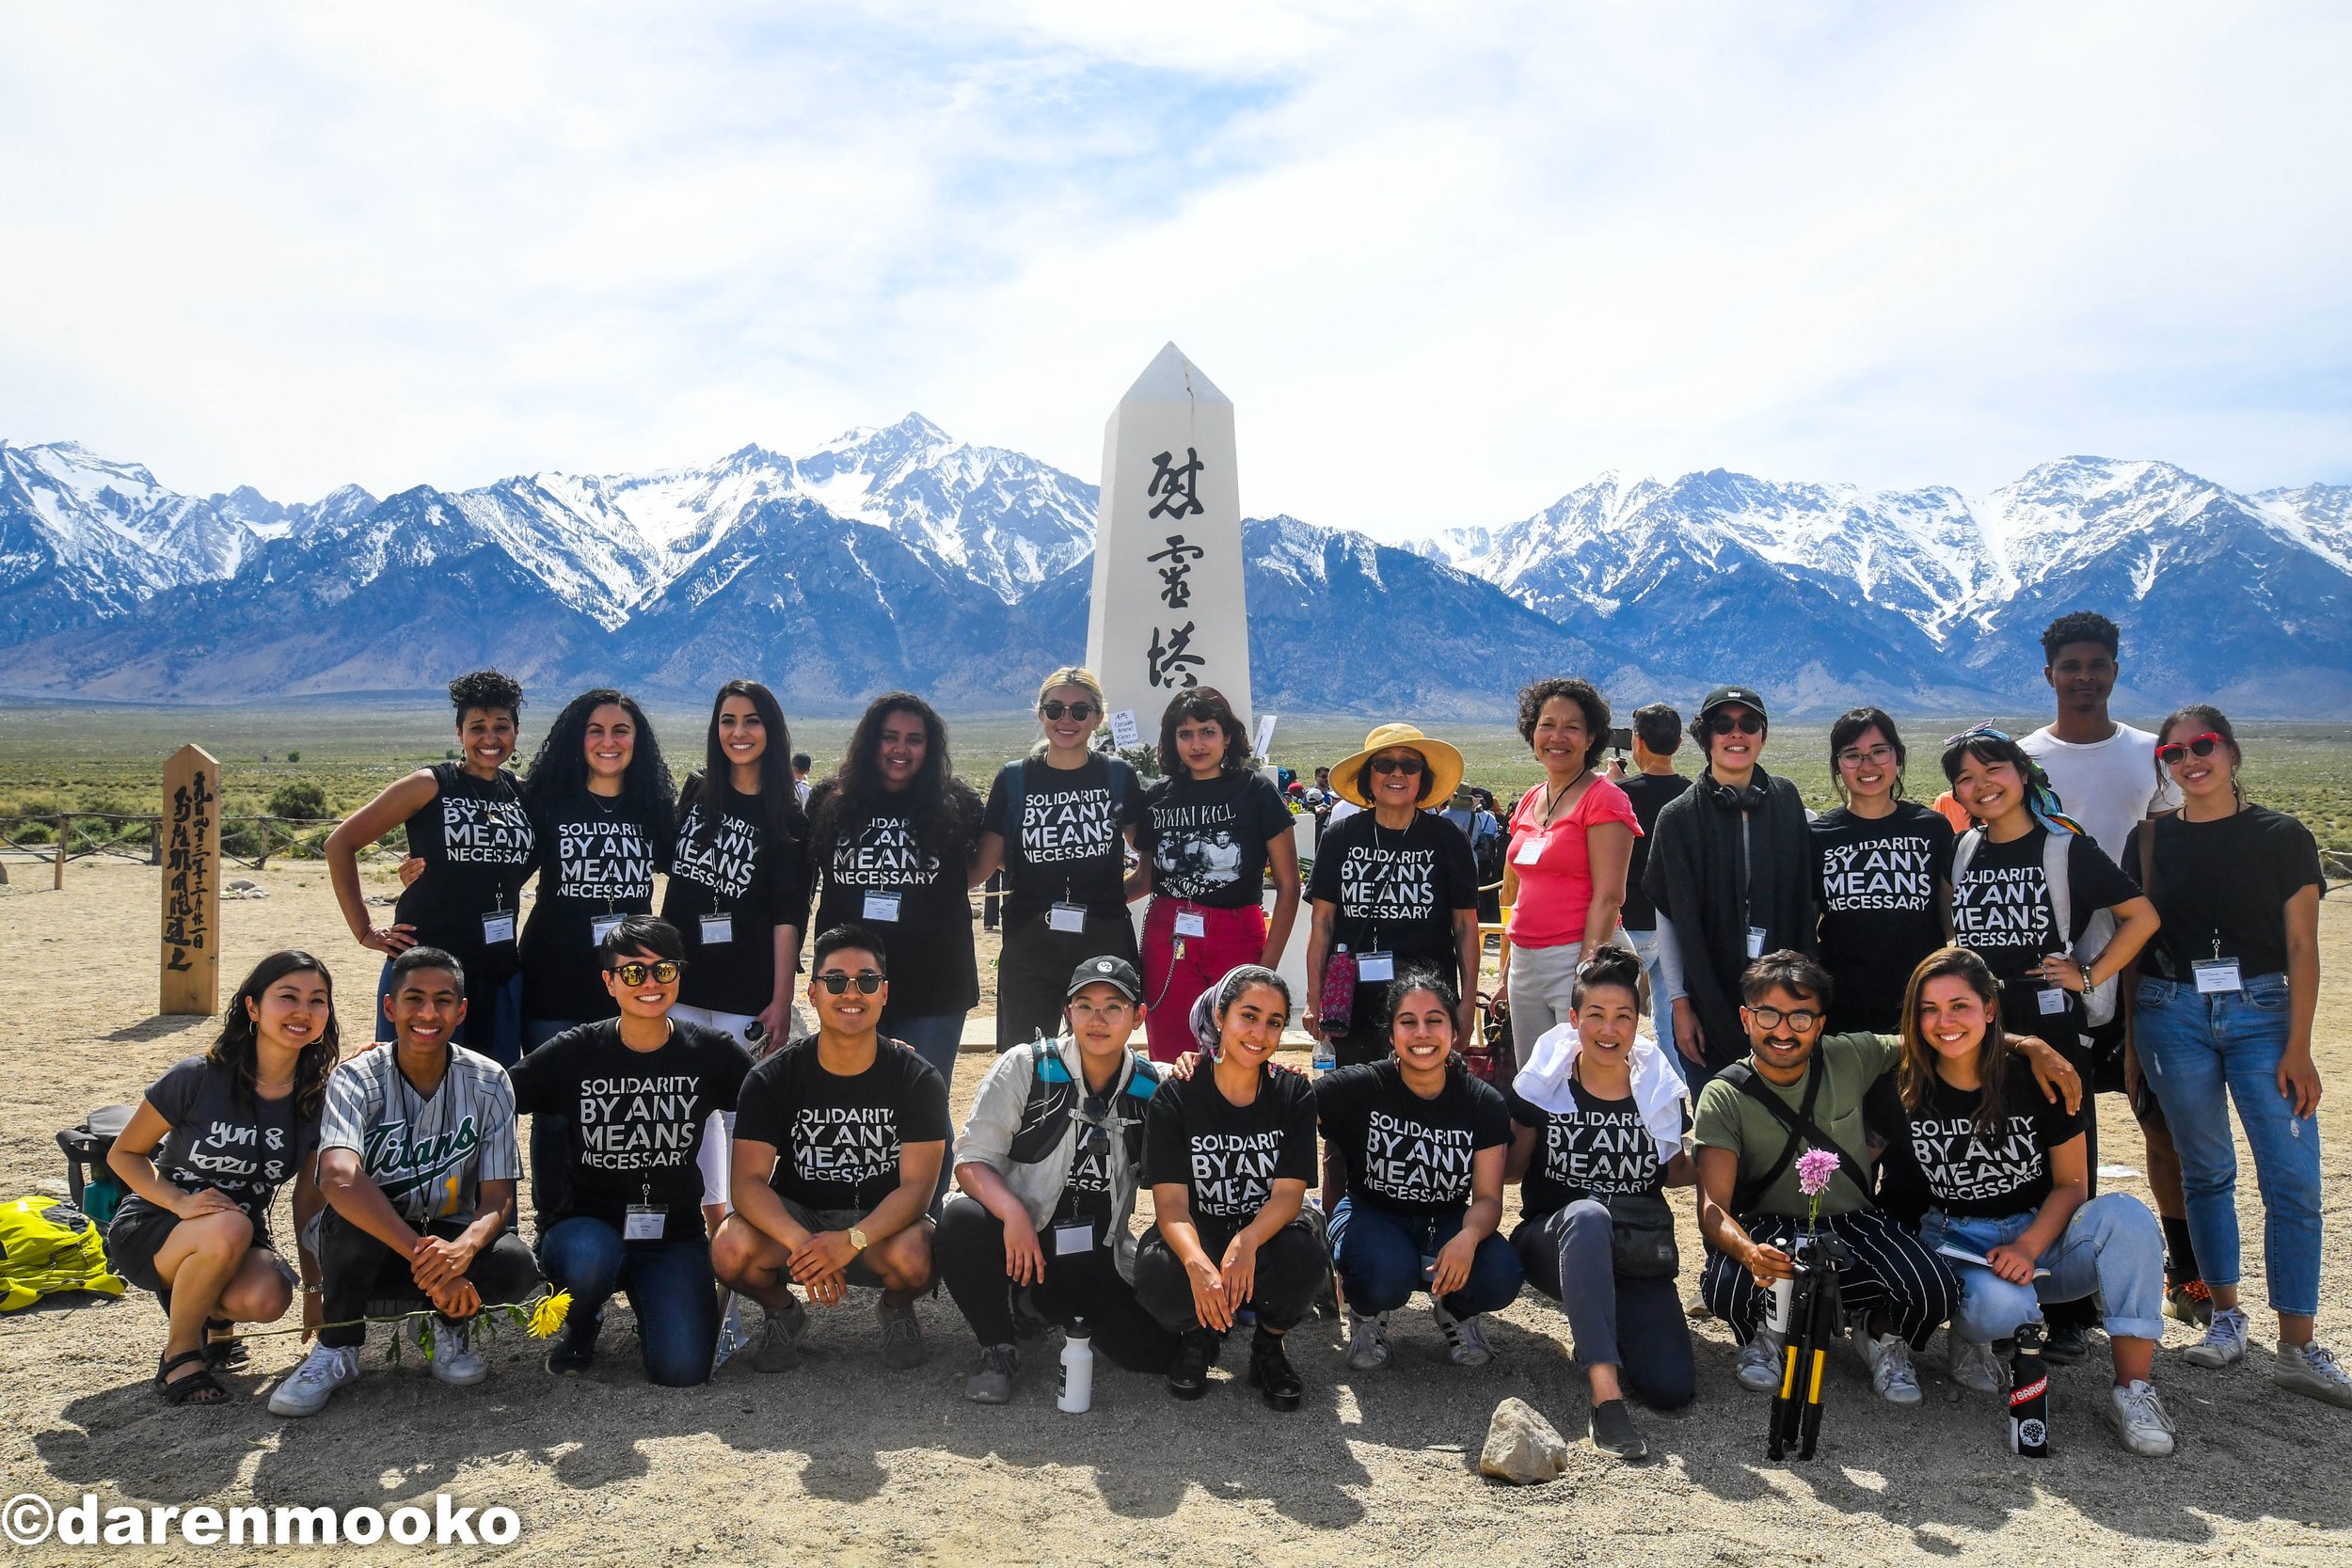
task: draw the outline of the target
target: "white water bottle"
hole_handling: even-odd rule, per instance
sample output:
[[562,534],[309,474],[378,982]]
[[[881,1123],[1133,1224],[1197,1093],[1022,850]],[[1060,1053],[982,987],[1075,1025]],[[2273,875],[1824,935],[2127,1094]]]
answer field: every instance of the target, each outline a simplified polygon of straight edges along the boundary
[[1093,1356],[1087,1323],[1080,1317],[1067,1331],[1061,1354],[1057,1407],[1065,1413],[1087,1413],[1090,1408]]

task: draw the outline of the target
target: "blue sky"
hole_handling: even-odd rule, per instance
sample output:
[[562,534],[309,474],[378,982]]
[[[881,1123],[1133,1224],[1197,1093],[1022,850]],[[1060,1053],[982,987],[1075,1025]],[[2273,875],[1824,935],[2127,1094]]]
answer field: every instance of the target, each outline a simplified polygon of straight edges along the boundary
[[2352,191],[2339,65],[2352,55],[2352,8],[2160,5],[1422,7],[1275,1],[1163,8],[1070,5],[0,8],[1,436],[78,440],[193,491],[247,483],[291,499],[355,480],[378,491],[546,469],[620,471],[706,461],[752,439],[788,451],[917,408],[961,436],[1021,449],[1093,479],[1110,404],[1171,337],[1237,402],[1245,507],[1397,535],[1526,515],[1604,468],[1667,474],[1720,466],[1782,478],[1985,490],[2065,453],[2167,458],[2241,489],[2352,478]]

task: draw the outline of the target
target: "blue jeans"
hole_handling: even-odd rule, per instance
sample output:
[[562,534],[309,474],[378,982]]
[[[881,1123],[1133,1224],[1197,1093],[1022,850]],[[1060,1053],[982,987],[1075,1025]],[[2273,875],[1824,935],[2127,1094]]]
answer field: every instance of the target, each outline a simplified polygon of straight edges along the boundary
[[[1956,1337],[1983,1344],[2008,1338],[2023,1323],[2042,1321],[2041,1302],[2073,1302],[2097,1291],[2109,1338],[2163,1338],[2164,1241],[2157,1221],[2141,1201],[2128,1194],[2111,1193],[2089,1200],[2073,1215],[2064,1232],[2036,1261],[2050,1275],[2028,1285],[2010,1284],[1983,1266],[1947,1258],[1961,1284],[1961,1296],[1951,1318]],[[1979,1254],[2012,1243],[2033,1224],[2034,1212],[1995,1218],[1952,1216],[1932,1209],[1921,1220],[1920,1240],[1931,1249],[1948,1243]]]
[[2190,1233],[2204,1278],[2210,1285],[2235,1287],[2241,1275],[2241,1244],[2234,1194],[2237,1167],[2228,1112],[2233,1099],[2253,1158],[2265,1212],[2265,1263],[2270,1307],[2288,1315],[2314,1315],[2318,1307],[2321,1238],[2321,1159],[2315,1117],[2296,1117],[2277,1086],[2276,1072],[2287,1047],[2290,1022],[2288,986],[2283,974],[2249,977],[2240,992],[2201,995],[2190,985],[2149,976],[2137,982],[2134,1033],[2138,1062],[2162,1108],[2180,1156]]
[[1628,928],[1625,932],[1648,979],[1652,1003],[1652,1032],[1656,1042],[1684,1076],[1687,1083],[1693,1067],[1675,1047],[1672,1005],[1668,999],[1663,967],[1658,957],[1660,932],[1656,929],[1638,931]]
[[966,1013],[958,1013],[891,1019],[887,1033],[911,1048],[938,1071],[951,1090]]
[[[1351,1311],[1372,1316],[1402,1307],[1423,1283],[1423,1258],[1433,1256],[1463,1227],[1464,1212],[1424,1216],[1402,1213],[1374,1205],[1355,1206],[1351,1196],[1342,1196],[1329,1217],[1328,1232],[1333,1257]],[[1490,1234],[1478,1243],[1466,1285],[1444,1298],[1445,1307],[1458,1318],[1505,1307],[1518,1296],[1524,1274],[1518,1254],[1500,1234]]]
[[549,1284],[572,1294],[571,1322],[583,1325],[570,1334],[569,1343],[583,1348],[593,1343],[606,1301],[617,1291],[627,1291],[638,1322],[644,1369],[650,1382],[663,1386],[691,1386],[708,1380],[719,1329],[716,1284],[707,1243],[699,1236],[675,1241],[626,1243],[617,1229],[598,1218],[576,1215],[555,1225],[540,1241],[540,1265]]
[[[494,1060],[503,1067],[512,1067],[521,1056],[523,1046],[523,1022],[521,1016],[522,975],[519,971],[491,987],[468,983],[469,1013],[454,1033],[453,1040]],[[389,1042],[396,1037],[384,1006],[389,994],[391,959],[388,958],[380,971],[373,1037],[378,1042]]]
[[[553,1112],[533,1113],[527,1150],[534,1211],[544,1224],[548,1216],[561,1212],[568,1204],[568,1174],[573,1153],[567,1117]],[[525,1054],[578,1024],[576,1021],[531,1019],[522,1022],[522,1041]]]

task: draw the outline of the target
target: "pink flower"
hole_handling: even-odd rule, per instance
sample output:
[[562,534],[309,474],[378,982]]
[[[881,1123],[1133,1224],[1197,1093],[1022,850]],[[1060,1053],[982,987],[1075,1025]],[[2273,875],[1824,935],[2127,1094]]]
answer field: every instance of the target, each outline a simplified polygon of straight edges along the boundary
[[1826,1191],[1832,1179],[1839,1168],[1839,1158],[1835,1152],[1817,1148],[1807,1150],[1797,1158],[1796,1167],[1801,1193],[1809,1197],[1817,1198]]

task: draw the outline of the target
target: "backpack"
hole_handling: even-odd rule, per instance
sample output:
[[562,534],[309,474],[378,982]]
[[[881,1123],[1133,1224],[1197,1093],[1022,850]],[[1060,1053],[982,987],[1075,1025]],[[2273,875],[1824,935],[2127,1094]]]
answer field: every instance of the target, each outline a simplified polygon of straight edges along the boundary
[[[1007,777],[1007,832],[1005,835],[1009,847],[1017,849],[1025,810],[1027,771],[1039,760],[1035,757],[1024,757],[1009,768]],[[1131,782],[1135,777],[1134,768],[1122,758],[1107,753],[1096,752],[1105,760],[1111,808],[1111,816],[1117,838]],[[1127,847],[1121,843],[1120,851],[1123,857]]]
[[10,1312],[28,1307],[46,1295],[77,1291],[118,1296],[124,1294],[127,1282],[109,1272],[103,1237],[97,1226],[79,1209],[62,1199],[28,1196],[0,1206],[0,1311]]
[[[2088,969],[2115,936],[2119,925],[2111,912],[2104,909],[2092,912],[2078,942],[2069,940],[2073,928],[2069,859],[2072,835],[2045,829],[2043,868],[2055,929],[2059,941],[2068,943],[2071,955]],[[2119,977],[2112,975],[2085,993],[2083,1000],[2086,1022],[2092,1027],[2104,1026],[2117,1016]],[[1963,882],[1983,840],[1984,830],[1979,826],[1961,835],[1955,849],[1950,879],[1955,889]]]

